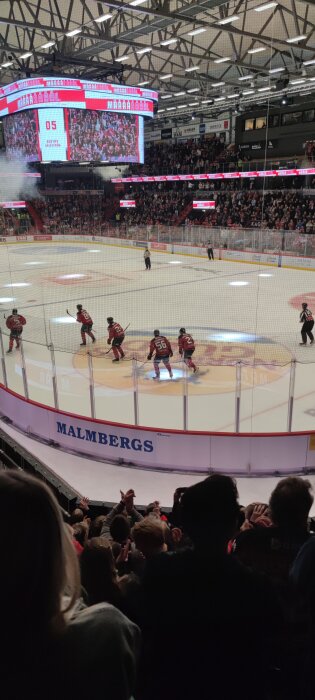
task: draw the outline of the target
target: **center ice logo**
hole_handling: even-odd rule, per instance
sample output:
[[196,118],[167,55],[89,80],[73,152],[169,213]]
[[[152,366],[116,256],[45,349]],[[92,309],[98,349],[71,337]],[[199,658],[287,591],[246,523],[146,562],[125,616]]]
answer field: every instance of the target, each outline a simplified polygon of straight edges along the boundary
[[[266,337],[240,332],[230,329],[195,327],[190,326],[189,331],[193,334],[196,344],[194,359],[199,368],[199,373],[188,377],[188,391],[190,395],[235,393],[236,375],[235,364],[242,361],[242,390],[249,389],[276,381],[287,373],[291,355],[287,348]],[[160,382],[157,386],[152,380],[152,362],[146,360],[149,342],[153,333],[139,331],[132,331],[127,333],[124,345],[126,359],[113,370],[109,355],[104,356],[108,348],[105,337],[98,339],[92,350],[93,358],[94,384],[104,386],[109,396],[118,391],[132,391],[134,386],[132,358],[136,358],[138,362],[137,378],[139,394],[170,395],[183,395],[183,371],[177,373],[178,378],[171,382]],[[171,361],[173,369],[184,369],[178,352],[177,338],[179,333],[173,328],[165,327],[164,331],[171,343],[174,355]],[[81,351],[75,354],[73,358],[74,367],[86,377],[88,369],[86,353]]]

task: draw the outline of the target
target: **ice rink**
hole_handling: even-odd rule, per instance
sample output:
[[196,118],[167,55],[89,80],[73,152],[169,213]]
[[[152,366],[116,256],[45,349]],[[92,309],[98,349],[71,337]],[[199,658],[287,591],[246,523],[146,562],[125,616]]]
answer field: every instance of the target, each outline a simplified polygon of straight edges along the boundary
[[[47,346],[53,343],[55,354],[59,408],[78,414],[90,416],[88,350],[92,354],[96,418],[127,423],[134,422],[134,392],[137,388],[140,425],[175,428],[183,428],[183,395],[188,395],[188,429],[195,430],[234,431],[235,425],[236,362],[241,361],[240,429],[244,432],[286,431],[291,361],[297,359],[292,430],[315,430],[315,346],[299,348],[300,336],[299,313],[302,301],[306,300],[315,312],[315,286],[312,272],[206,259],[151,251],[152,270],[145,271],[142,247],[119,247],[97,242],[82,243],[76,242],[40,242],[36,243],[0,244],[0,309],[4,348],[9,346],[4,316],[15,306],[27,319],[23,340],[29,398],[54,406],[52,386],[51,351]],[[153,382],[153,363],[146,361],[150,340],[156,327],[172,342],[174,379],[169,381],[162,371],[160,383]],[[130,323],[125,340],[126,360],[113,364],[107,341],[106,316],[112,316],[124,327]],[[195,376],[186,372],[177,350],[178,329],[183,326],[194,336],[197,345],[194,359],[200,370]],[[66,309],[75,316],[77,303],[82,303],[93,318],[97,343],[80,349],[80,326],[66,314]],[[21,352],[14,350],[5,360],[9,388],[23,394]],[[137,358],[137,371],[131,358]]]

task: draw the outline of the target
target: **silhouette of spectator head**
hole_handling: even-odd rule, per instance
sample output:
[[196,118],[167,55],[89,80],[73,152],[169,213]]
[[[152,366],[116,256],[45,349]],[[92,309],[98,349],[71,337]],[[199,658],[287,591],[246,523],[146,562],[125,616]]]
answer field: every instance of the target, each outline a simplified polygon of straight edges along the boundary
[[196,547],[205,547],[212,549],[226,551],[226,544],[236,532],[239,515],[238,493],[235,481],[230,477],[222,475],[212,475],[203,481],[196,484],[187,489],[182,497],[182,521],[185,533],[188,534]]
[[297,477],[288,477],[279,481],[271,495],[269,503],[272,521],[274,525],[290,529],[303,528],[307,526],[308,515],[313,502],[313,497],[311,493],[312,488],[311,484],[308,480]]

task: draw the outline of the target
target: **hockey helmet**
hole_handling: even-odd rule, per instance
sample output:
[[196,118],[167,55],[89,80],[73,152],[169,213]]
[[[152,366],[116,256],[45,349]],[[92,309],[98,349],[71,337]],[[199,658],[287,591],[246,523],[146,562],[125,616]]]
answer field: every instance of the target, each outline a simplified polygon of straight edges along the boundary
[[160,335],[160,331],[156,329],[154,331],[154,336],[157,337]]
[[182,334],[186,333],[186,329],[183,327],[182,326],[179,330],[179,333]]
[[76,307],[78,311],[81,311],[83,307],[82,308],[82,304],[77,304],[77,307]]
[[13,315],[18,314],[18,311],[15,307],[13,310],[12,308],[12,313]]
[[302,303],[302,308],[305,308],[303,309],[307,308],[307,303],[303,302],[305,303]]
[[112,324],[114,320],[113,317],[107,317],[107,320],[108,324]]

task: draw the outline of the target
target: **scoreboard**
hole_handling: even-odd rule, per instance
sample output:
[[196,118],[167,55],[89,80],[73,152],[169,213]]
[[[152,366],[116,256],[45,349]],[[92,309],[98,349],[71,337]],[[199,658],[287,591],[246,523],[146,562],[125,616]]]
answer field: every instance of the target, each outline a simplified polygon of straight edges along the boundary
[[26,161],[66,161],[137,162],[142,163],[144,159],[144,118],[152,118],[154,113],[154,104],[159,97],[155,91],[134,87],[62,78],[36,78],[19,81],[0,88],[0,115],[3,119],[4,140],[8,157],[22,159]]

